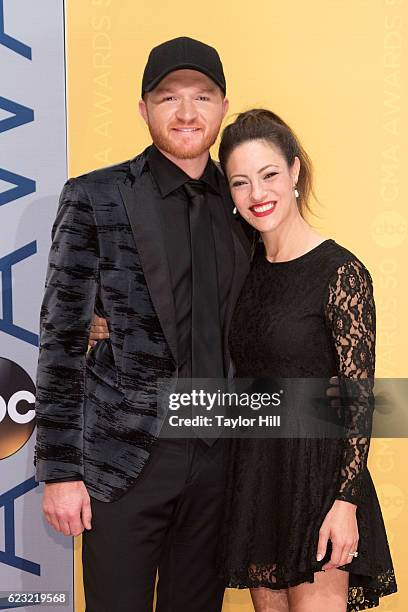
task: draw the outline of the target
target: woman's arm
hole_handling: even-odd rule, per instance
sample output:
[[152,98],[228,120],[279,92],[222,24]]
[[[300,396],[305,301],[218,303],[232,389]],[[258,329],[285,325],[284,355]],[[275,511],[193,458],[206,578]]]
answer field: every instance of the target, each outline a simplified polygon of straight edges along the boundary
[[321,568],[327,570],[349,564],[353,559],[353,554],[357,551],[359,537],[356,510],[364,495],[364,482],[363,475],[366,468],[370,441],[373,406],[373,384],[375,361],[375,310],[371,277],[359,260],[354,259],[338,268],[330,283],[326,308],[327,322],[331,331],[337,363],[345,427],[343,443],[344,448],[337,495],[331,508],[320,527],[317,555],[318,562],[324,557],[329,538],[333,546],[330,560]]
[[338,360],[338,371],[344,406],[345,425],[344,452],[337,499],[358,505],[364,493],[362,475],[366,467],[369,448],[374,401],[373,392],[375,361],[375,328],[376,322],[372,283],[370,275],[362,263],[355,259],[341,266],[331,280],[326,311],[327,320],[331,330],[335,350]]

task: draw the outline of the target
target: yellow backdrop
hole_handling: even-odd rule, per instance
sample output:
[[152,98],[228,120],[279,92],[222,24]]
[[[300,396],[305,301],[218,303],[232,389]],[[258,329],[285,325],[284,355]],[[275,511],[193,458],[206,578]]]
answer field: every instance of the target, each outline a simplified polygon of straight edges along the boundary
[[[265,106],[280,114],[294,127],[315,163],[317,193],[320,201],[313,222],[321,231],[357,253],[373,273],[378,313],[378,344],[377,375],[390,378],[407,376],[405,348],[408,340],[406,317],[407,288],[403,284],[407,228],[406,208],[408,181],[403,179],[403,160],[408,154],[407,105],[408,83],[402,76],[408,74],[407,3],[403,0],[239,0],[232,3],[209,0],[193,3],[189,0],[137,2],[133,0],[66,0],[68,80],[68,131],[70,176],[133,156],[149,143],[149,136],[137,110],[141,75],[149,50],[159,42],[181,35],[189,35],[214,45],[221,53],[227,78],[232,113],[256,106]],[[381,502],[399,583],[399,593],[383,600],[379,609],[402,612],[407,609],[408,595],[404,582],[408,564],[408,543],[407,472],[404,465],[404,455],[408,450],[407,440],[373,440],[369,463]],[[248,612],[252,610],[248,593],[230,590],[226,596],[224,612]],[[76,612],[84,611],[80,555],[81,539],[76,538]]]

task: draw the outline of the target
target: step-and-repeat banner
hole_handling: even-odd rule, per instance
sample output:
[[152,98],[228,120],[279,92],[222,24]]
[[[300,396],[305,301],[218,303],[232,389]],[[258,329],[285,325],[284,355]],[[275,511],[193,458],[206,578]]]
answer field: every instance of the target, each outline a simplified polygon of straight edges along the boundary
[[33,460],[35,428],[34,409],[34,385],[38,351],[38,324],[52,224],[62,183],[66,180],[66,138],[64,20],[63,0],[0,0],[0,609],[31,609],[32,604],[47,610],[73,610],[73,540],[56,533],[42,517],[42,486],[35,482]]
[[[408,333],[406,310],[408,291],[406,285],[408,182],[405,177],[404,160],[408,158],[408,0],[249,0],[190,2],[192,0],[136,2],[132,0],[67,0],[67,36],[69,167],[70,176],[132,157],[149,143],[150,137],[137,109],[142,72],[150,49],[164,40],[185,35],[208,42],[219,50],[225,69],[230,107],[229,119],[237,112],[254,107],[266,107],[278,113],[295,129],[314,163],[319,204],[312,202],[312,224],[321,232],[358,254],[373,275],[378,319],[377,350],[377,377],[406,378]],[[408,451],[407,440],[372,440],[369,464],[380,500],[395,565],[400,593],[381,599],[380,610],[401,612],[408,607],[408,594],[405,584],[408,566],[408,542],[407,473],[404,461]],[[226,594],[223,612],[252,612],[249,592],[229,589]],[[81,538],[76,541],[77,612],[84,611],[81,571]]]

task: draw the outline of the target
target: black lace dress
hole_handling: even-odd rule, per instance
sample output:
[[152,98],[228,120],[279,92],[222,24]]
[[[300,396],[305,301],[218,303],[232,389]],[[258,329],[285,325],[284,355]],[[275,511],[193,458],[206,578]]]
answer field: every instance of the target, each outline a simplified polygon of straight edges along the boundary
[[[227,586],[237,588],[265,587],[279,589],[314,580],[314,575],[328,559],[316,560],[320,526],[335,499],[345,500],[356,504],[359,535],[358,556],[341,568],[349,573],[348,612],[376,607],[380,597],[395,592],[397,588],[381,510],[367,464],[370,437],[347,437],[342,438],[250,439],[232,439],[227,491],[225,525],[221,547],[220,564]],[[305,255],[287,262],[271,263],[265,259],[262,243],[257,250],[251,270],[237,304],[230,331],[230,347],[238,378],[294,377],[321,378],[336,376],[357,379],[363,390],[350,408],[349,423],[351,429],[362,419],[371,419],[375,350],[375,312],[370,275],[361,262],[333,240],[326,240]]]

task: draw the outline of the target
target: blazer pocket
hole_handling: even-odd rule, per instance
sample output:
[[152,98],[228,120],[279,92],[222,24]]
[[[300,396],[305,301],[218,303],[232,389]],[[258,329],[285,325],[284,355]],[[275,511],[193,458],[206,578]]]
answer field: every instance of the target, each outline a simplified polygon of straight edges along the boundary
[[115,361],[112,345],[110,339],[99,340],[96,345],[87,353],[87,373],[91,372],[95,376],[102,381],[106,383],[111,387],[118,389],[120,387],[119,374]]

